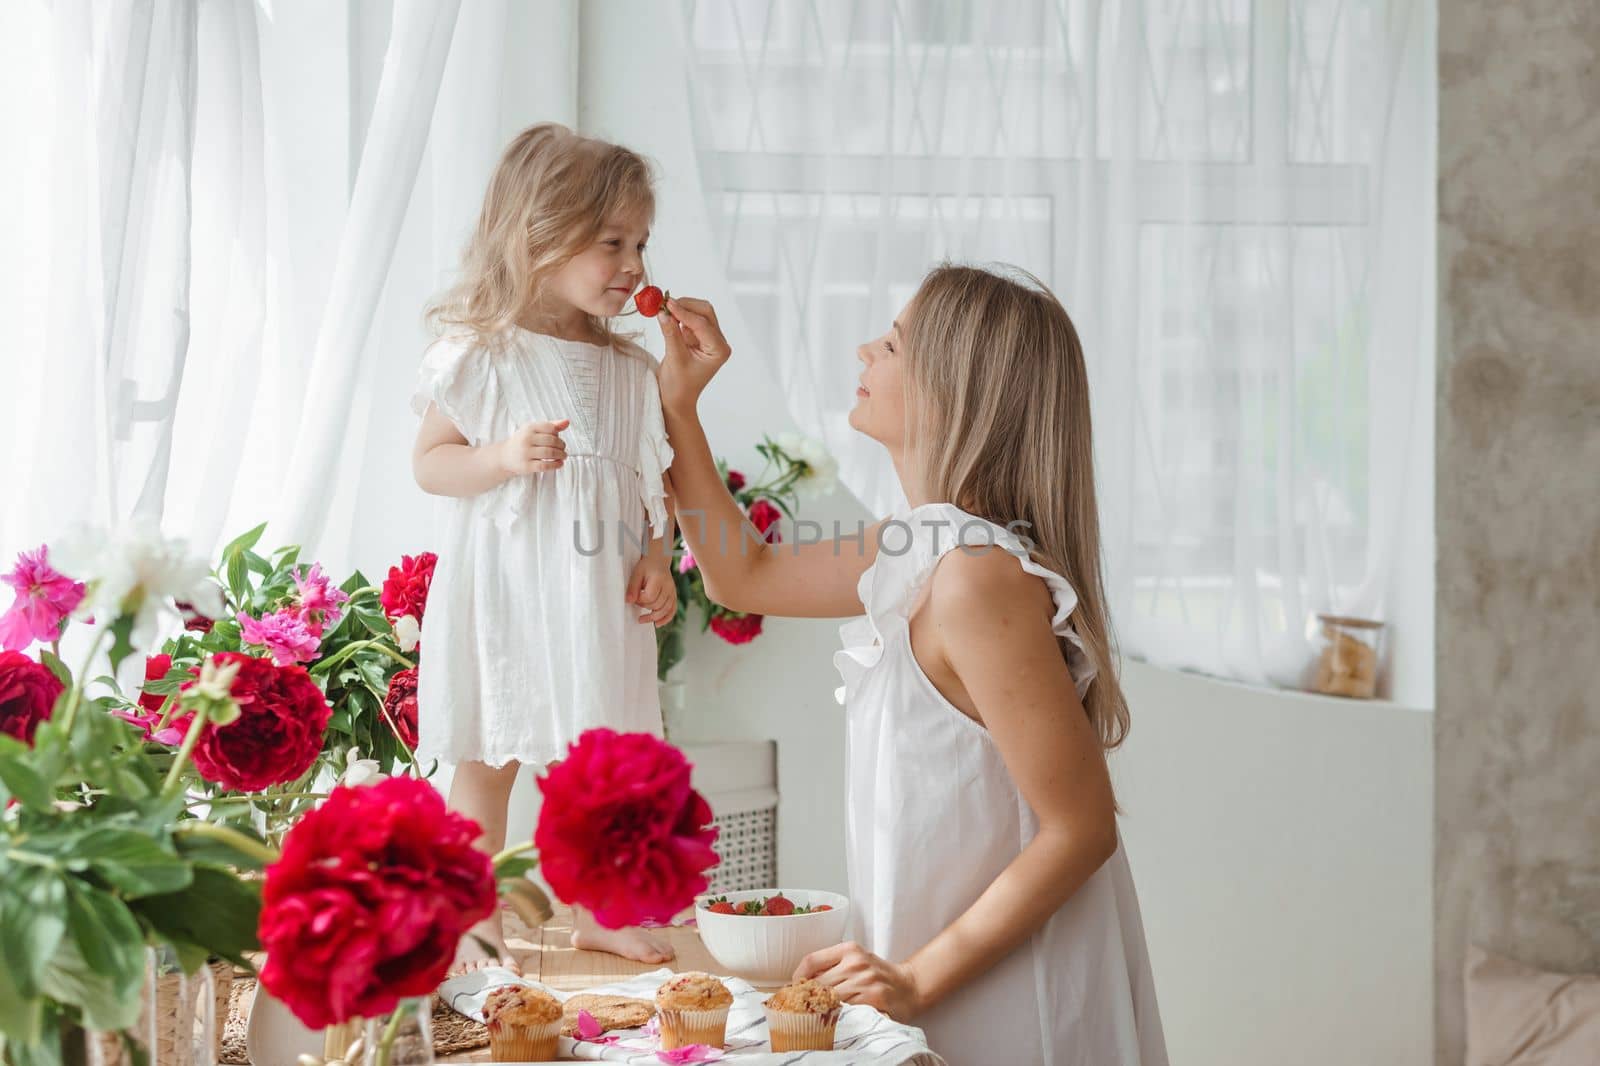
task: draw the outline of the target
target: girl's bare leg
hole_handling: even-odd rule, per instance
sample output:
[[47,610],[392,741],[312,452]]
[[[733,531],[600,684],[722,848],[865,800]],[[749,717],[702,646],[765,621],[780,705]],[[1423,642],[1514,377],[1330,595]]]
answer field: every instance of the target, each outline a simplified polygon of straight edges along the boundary
[[633,927],[611,930],[599,926],[587,911],[575,908],[571,943],[577,949],[609,953],[647,964],[665,963],[674,959],[675,953],[668,941],[644,928]]
[[[452,780],[448,801],[451,808],[479,823],[484,831],[476,846],[492,855],[504,849],[505,843],[508,803],[519,767],[516,761],[494,768],[478,762],[464,762],[457,767]],[[520,966],[507,948],[499,905],[492,915],[472,928],[462,941],[451,974],[456,975],[494,966],[502,966],[520,974]]]
[[613,930],[600,927],[591,914],[579,907],[574,907],[571,943],[574,948],[613,954],[639,962],[650,964],[669,962],[676,956],[669,942],[645,929],[634,927]]

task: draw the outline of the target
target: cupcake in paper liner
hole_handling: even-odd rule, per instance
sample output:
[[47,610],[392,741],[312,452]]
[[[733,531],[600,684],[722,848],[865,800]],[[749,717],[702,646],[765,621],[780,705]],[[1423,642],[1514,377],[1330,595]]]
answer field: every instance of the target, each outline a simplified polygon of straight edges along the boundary
[[485,1003],[484,1018],[490,1040],[491,1062],[547,1061],[556,1058],[563,1017],[562,1004],[546,992],[524,985],[512,985],[494,989]]
[[835,1042],[835,1031],[841,1009],[841,1002],[832,989],[814,980],[805,980],[784,987],[768,998],[765,1004],[772,1052],[833,1050]]
[[698,1044],[721,1049],[725,1044],[727,1018],[733,1002],[733,995],[719,979],[705,973],[688,972],[675,975],[661,985],[655,997],[660,1033],[661,1050],[671,1050]]

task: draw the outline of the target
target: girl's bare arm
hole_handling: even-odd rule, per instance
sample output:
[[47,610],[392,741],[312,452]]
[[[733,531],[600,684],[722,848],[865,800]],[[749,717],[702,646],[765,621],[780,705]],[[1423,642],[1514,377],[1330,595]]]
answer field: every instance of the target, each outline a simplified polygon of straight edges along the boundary
[[528,424],[503,440],[474,447],[432,403],[425,412],[413,449],[413,474],[419,486],[429,494],[468,498],[493,489],[512,477],[556,470],[564,466],[565,446],[558,435],[570,424],[567,420]]

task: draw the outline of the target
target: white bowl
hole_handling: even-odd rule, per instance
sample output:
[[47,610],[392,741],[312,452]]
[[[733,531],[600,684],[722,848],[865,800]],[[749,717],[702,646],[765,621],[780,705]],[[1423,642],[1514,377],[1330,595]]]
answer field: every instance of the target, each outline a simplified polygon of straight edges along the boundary
[[784,916],[760,916],[716,913],[707,909],[715,895],[702,896],[696,900],[695,920],[703,943],[715,960],[733,975],[760,983],[789,982],[800,962],[810,953],[840,943],[844,939],[849,917],[849,900],[844,896],[831,892],[793,889],[771,889],[722,893],[736,907],[743,902],[781,894],[798,906],[830,905],[832,910]]

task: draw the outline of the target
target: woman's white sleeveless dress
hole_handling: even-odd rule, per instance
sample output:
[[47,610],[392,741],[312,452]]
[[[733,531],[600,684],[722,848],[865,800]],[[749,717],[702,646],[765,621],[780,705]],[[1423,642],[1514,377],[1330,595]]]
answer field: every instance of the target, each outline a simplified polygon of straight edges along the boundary
[[[949,504],[930,504],[897,514],[874,564],[861,576],[858,591],[867,614],[841,627],[843,649],[834,656],[845,682],[839,694],[848,718],[848,857],[854,935],[869,951],[902,963],[966,911],[1036,834],[1037,821],[1012,779],[988,731],[946,701],[925,675],[910,649],[909,620],[940,557],[956,546],[998,545],[1048,584],[1055,601],[1054,632],[1076,641],[1068,621],[1078,597],[1064,578],[1034,562],[1016,534]],[[1125,852],[1118,850],[1030,939],[987,972],[917,1019],[933,1049],[953,1065],[1166,1066],[1167,1059],[1135,890]],[[1093,674],[1081,654],[1070,665],[1081,695]]]

